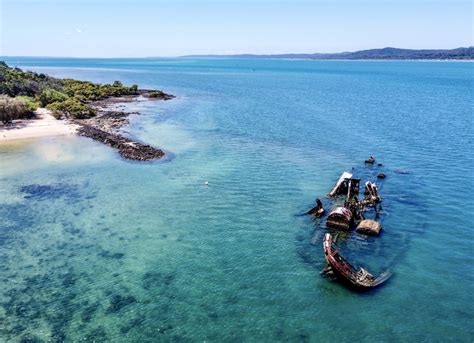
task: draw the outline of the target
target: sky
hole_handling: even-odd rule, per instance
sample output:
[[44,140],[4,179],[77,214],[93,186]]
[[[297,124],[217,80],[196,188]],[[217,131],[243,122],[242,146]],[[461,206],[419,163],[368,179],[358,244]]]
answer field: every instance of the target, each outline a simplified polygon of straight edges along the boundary
[[335,52],[387,47],[414,48],[453,48],[473,45],[473,6],[471,0],[291,0],[171,0],[0,0],[0,55],[7,56],[107,57],[128,57],[177,56],[193,54],[231,54],[250,53],[261,54]]

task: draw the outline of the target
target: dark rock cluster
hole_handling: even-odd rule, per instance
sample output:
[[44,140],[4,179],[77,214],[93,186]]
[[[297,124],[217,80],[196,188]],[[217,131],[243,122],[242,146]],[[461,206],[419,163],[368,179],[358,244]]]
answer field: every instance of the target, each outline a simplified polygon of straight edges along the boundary
[[171,100],[171,99],[175,98],[175,96],[163,92],[159,90],[139,90],[139,94],[149,99],[164,100]]
[[118,150],[121,156],[126,159],[140,161],[148,161],[162,158],[165,154],[162,150],[145,144],[139,143],[115,133],[111,133],[86,124],[81,124],[81,126],[78,130],[78,134],[85,137],[91,138]]
[[98,116],[88,119],[79,121],[79,125],[86,124],[94,127],[108,132],[112,132],[119,129],[125,125],[129,124],[128,116],[132,114],[140,114],[137,112],[115,111],[103,110],[99,110]]
[[107,145],[117,150],[123,158],[135,161],[150,161],[162,158],[165,154],[162,150],[130,139],[123,136],[116,132],[121,128],[129,123],[128,117],[132,114],[141,114],[137,112],[130,112],[118,110],[109,110],[109,106],[123,103],[132,102],[137,100],[137,95],[152,100],[170,100],[176,97],[173,95],[167,94],[159,90],[139,89],[136,95],[127,95],[109,98],[96,101],[90,103],[97,111],[97,115],[89,119],[74,120],[73,122],[79,126],[77,133],[81,136],[90,138]]
[[[93,102],[89,104],[97,110],[98,115],[89,119],[79,120],[75,120],[74,123],[79,125],[78,134],[85,137],[91,138],[118,150],[121,156],[126,159],[140,161],[147,161],[156,160],[162,158],[165,154],[162,150],[130,139],[123,136],[116,132],[122,127],[129,123],[128,117],[132,114],[140,114],[137,112],[130,112],[118,110],[112,110],[106,109],[111,105],[136,101],[136,95],[125,95],[127,96],[113,97]],[[158,90],[149,90],[139,89],[137,95],[145,97],[151,100],[170,100],[176,97]]]

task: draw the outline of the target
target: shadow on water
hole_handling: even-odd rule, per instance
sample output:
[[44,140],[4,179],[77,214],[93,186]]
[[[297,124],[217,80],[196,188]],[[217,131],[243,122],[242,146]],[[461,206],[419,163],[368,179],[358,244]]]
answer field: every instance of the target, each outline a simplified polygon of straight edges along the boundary
[[63,197],[72,200],[81,198],[81,196],[77,186],[73,185],[65,184],[54,184],[50,185],[30,184],[32,185],[27,185],[20,188],[20,191],[25,194],[24,197],[25,199],[48,200],[57,199]]

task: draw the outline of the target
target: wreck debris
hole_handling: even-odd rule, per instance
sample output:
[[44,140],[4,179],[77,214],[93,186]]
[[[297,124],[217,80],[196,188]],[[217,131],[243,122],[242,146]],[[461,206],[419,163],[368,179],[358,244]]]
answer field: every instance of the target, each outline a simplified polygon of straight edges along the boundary
[[375,162],[375,158],[372,156],[370,156],[367,160],[363,161],[367,164],[374,164]]
[[358,179],[352,178],[348,180],[347,190],[347,194],[346,198],[349,199],[350,199],[354,196],[355,196],[359,194],[359,189],[360,179]]
[[336,183],[332,190],[327,194],[330,196],[334,196],[338,194],[340,194],[340,189],[343,183],[347,182],[348,179],[352,178],[352,174],[348,172],[343,172],[343,173]]
[[349,287],[361,290],[367,290],[378,286],[386,281],[392,275],[388,271],[381,274],[376,278],[366,270],[363,268],[355,269],[345,258],[340,255],[339,251],[333,248],[333,242],[331,234],[326,233],[324,239],[323,245],[325,257],[328,267],[325,268],[322,273],[325,274],[333,275],[340,281]]
[[332,197],[339,195],[346,195],[346,193],[348,197],[355,195],[359,193],[359,186],[360,180],[352,178],[352,174],[348,172],[343,172],[343,173],[336,183],[332,190],[327,194]]
[[365,199],[367,202],[375,204],[381,202],[381,198],[378,192],[377,186],[373,183],[369,181],[368,180],[365,184],[365,189],[364,196],[365,194]]
[[345,201],[344,206],[345,207],[349,209],[352,213],[353,217],[353,222],[356,224],[360,222],[360,221],[364,219],[363,213],[365,209],[365,204],[359,201],[357,197],[355,196],[356,197],[349,198]]
[[307,214],[312,215],[316,217],[320,217],[324,214],[325,210],[319,198],[317,198],[316,201],[316,206],[311,209],[307,212]]
[[346,230],[350,230],[353,222],[353,214],[351,210],[345,207],[336,207],[329,215],[326,222],[326,227],[331,228]]
[[378,172],[377,178],[382,179],[384,179],[386,176],[386,174],[382,172],[380,172],[379,174]]
[[363,219],[358,225],[356,229],[356,232],[365,234],[370,235],[379,235],[382,228],[381,224],[378,222],[374,220],[368,219]]

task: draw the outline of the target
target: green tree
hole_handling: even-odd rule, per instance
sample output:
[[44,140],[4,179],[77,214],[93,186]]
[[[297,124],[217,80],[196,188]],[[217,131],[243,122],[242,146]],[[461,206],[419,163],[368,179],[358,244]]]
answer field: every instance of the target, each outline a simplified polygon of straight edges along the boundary
[[38,99],[39,102],[42,107],[46,107],[47,105],[56,102],[60,102],[65,101],[69,98],[68,97],[67,95],[63,93],[53,89],[45,89],[39,94]]
[[70,98],[65,101],[61,102],[53,102],[46,107],[52,111],[55,118],[60,119],[64,116],[64,117],[74,119],[85,119],[90,118],[96,115],[95,109],[88,105],[82,103],[76,99]]
[[31,113],[33,113],[39,106],[38,102],[36,102],[34,98],[25,96],[18,96],[14,98],[18,101],[21,101],[26,107],[27,110]]
[[11,123],[14,120],[27,118],[32,116],[32,111],[25,102],[21,99],[14,99],[10,97],[6,96],[0,96],[0,120],[5,124]]

